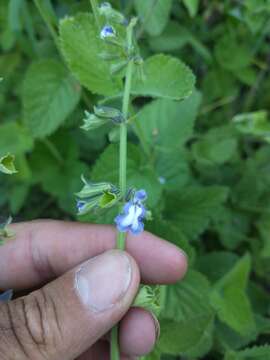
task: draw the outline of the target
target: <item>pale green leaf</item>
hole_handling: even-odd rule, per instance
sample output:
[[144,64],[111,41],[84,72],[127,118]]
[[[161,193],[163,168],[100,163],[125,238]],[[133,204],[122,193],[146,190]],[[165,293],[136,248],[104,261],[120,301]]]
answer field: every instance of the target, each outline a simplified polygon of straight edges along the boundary
[[167,207],[166,216],[177,223],[181,231],[189,238],[195,238],[206,229],[211,219],[213,219],[217,214],[221,206],[225,201],[228,195],[228,190],[226,187],[218,186],[200,187],[202,186],[188,186],[177,193],[173,193],[167,200]]
[[246,255],[238,261],[228,273],[217,282],[211,294],[211,303],[216,310],[221,321],[222,321],[234,330],[242,335],[247,335],[253,332],[255,328],[255,322],[250,302],[246,293],[246,288],[251,267],[251,260],[249,255]]
[[145,106],[138,115],[138,121],[141,133],[148,145],[161,152],[170,153],[181,148],[190,137],[192,135],[194,124],[200,103],[201,97],[198,92],[194,92],[189,98],[181,102],[164,99],[158,99]]
[[16,155],[24,153],[32,149],[33,145],[33,140],[27,129],[15,122],[8,122],[0,125],[0,156],[4,156],[9,153]]
[[143,65],[144,76],[143,80],[136,71],[133,81],[132,90],[132,94],[139,96],[161,97],[170,99],[179,100],[183,99],[191,95],[192,91],[194,90],[195,78],[190,68],[178,59],[168,55],[160,54],[151,57],[146,60]]
[[235,153],[237,148],[237,140],[231,128],[227,126],[221,126],[223,127],[212,128],[203,136],[199,140],[193,144],[192,149],[192,153],[196,161],[201,164],[210,166],[223,164],[230,160]]
[[193,17],[197,14],[199,6],[199,4],[200,0],[183,0],[183,2],[186,7],[188,11],[190,16]]
[[75,108],[80,98],[80,86],[62,64],[54,60],[42,60],[31,65],[26,75],[23,88],[24,122],[34,137],[44,137],[52,133],[62,124]]
[[71,17],[64,18],[60,24],[60,38],[62,51],[70,69],[80,82],[84,86],[94,93],[105,95],[112,95],[119,92],[122,88],[120,79],[112,76],[110,70],[109,62],[103,61],[100,55],[106,51],[106,46],[100,38],[99,34],[95,25],[93,15],[84,13]]
[[236,38],[235,34],[228,32],[224,32],[224,35],[220,38],[216,44],[215,49],[215,55],[220,65],[226,69],[233,71],[237,71],[240,69],[247,67],[251,63],[253,54],[251,48],[248,43]]
[[225,354],[225,356],[224,360],[269,360],[270,356],[270,345],[268,344],[264,344],[266,345],[254,346],[237,352],[233,352],[229,351]]
[[135,8],[140,19],[143,25],[142,25],[145,30],[148,34],[152,36],[156,36],[160,34],[166,26],[169,16],[171,9],[172,4],[172,0],[146,0],[148,1],[142,0],[135,0],[134,2]]
[[161,315],[162,317],[161,326],[162,330],[159,345],[163,352],[171,354],[182,354],[192,350],[194,351],[196,347],[201,345],[201,341],[208,344],[207,348],[201,348],[200,356],[207,352],[211,346],[212,340],[214,313],[209,303],[209,284],[206,278],[198,272],[191,270],[187,275],[183,281],[175,285],[168,287],[166,296],[165,305]]

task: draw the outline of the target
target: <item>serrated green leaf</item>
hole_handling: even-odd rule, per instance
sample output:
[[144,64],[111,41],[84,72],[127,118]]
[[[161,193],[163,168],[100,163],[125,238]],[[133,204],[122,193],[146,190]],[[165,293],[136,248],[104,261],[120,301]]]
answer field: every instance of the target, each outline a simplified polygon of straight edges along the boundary
[[168,20],[172,4],[172,0],[146,0],[148,1],[142,0],[135,0],[134,2],[135,8],[139,18],[143,24],[142,26],[149,35],[153,36],[157,36],[162,32],[166,25]]
[[67,132],[57,132],[50,140],[59,153],[59,158],[56,158],[47,145],[43,142],[38,142],[33,153],[31,155],[29,161],[33,173],[32,178],[32,182],[41,186],[42,190],[57,199],[59,207],[64,210],[64,211],[74,215],[77,213],[75,195],[81,188],[81,175],[84,174],[88,176],[86,164],[80,161],[78,157],[78,149],[76,144]]
[[[145,106],[138,115],[138,120],[141,134],[144,138],[150,147],[154,147],[157,151],[169,154],[173,151],[181,149],[184,144],[192,136],[194,124],[200,103],[201,99],[200,93],[194,92],[189,98],[181,102],[164,99],[158,99]],[[166,177],[166,173],[162,175]],[[140,133],[137,134],[140,138]]]
[[210,166],[223,164],[230,160],[235,153],[237,148],[237,140],[232,129],[230,127],[222,126],[223,127],[212,128],[199,140],[193,144],[192,148],[192,152],[194,157],[197,162],[203,165]]
[[211,303],[218,313],[219,319],[241,335],[247,335],[253,332],[255,328],[255,321],[250,303],[246,293],[246,288],[249,276],[251,265],[251,260],[249,255],[246,255],[238,261],[232,269],[222,278],[217,282],[211,293]]
[[248,348],[247,348],[241,351],[236,352],[232,352],[228,351],[225,355],[225,356],[224,360],[269,360],[270,356],[270,345],[266,344],[264,345],[259,346],[255,346]]
[[196,34],[191,32],[187,27],[181,26],[178,22],[174,21],[170,21],[165,29],[161,35],[149,38],[149,44],[151,48],[156,52],[171,52],[182,48],[189,45],[193,48],[195,52],[199,54],[205,61],[210,62],[212,58],[212,56],[207,47],[201,42],[199,38]]
[[113,95],[120,92],[122,88],[120,79],[111,75],[109,62],[103,61],[100,55],[106,51],[106,46],[102,40],[101,40],[92,15],[85,13],[76,15],[75,17],[68,17],[62,20],[60,24],[60,36],[62,52],[72,72],[80,82],[84,86],[94,93],[102,95]]
[[[145,166],[143,157],[137,146],[130,144],[128,146],[127,175],[127,181],[128,187],[135,187],[138,189],[142,188],[146,190],[148,195],[147,204],[151,207],[157,204],[161,196],[162,188],[154,171],[154,170],[149,167]],[[97,160],[91,172],[90,179],[93,181],[107,181],[118,185],[118,145],[110,144]]]
[[241,43],[236,37],[234,32],[234,34],[226,32],[219,40],[216,44],[215,49],[215,55],[220,65],[226,69],[233,71],[238,71],[238,70],[246,67],[251,64],[253,54],[251,48],[248,43],[243,41]]
[[24,122],[34,137],[42,138],[54,132],[66,119],[74,109],[78,102],[80,97],[80,86],[67,71],[62,64],[54,60],[43,60],[31,65],[26,75],[23,88]]
[[164,309],[161,314],[162,318],[161,325],[162,330],[159,345],[163,352],[170,354],[174,354],[179,355],[195,349],[203,339],[209,345],[197,356],[201,356],[208,352],[211,345],[213,326],[214,313],[209,303],[209,284],[206,278],[196,271],[189,271],[185,279],[181,282],[175,285],[168,287]]
[[195,82],[195,78],[190,68],[178,59],[168,55],[159,54],[151,57],[146,60],[143,65],[145,79],[141,79],[137,71],[135,74],[132,85],[132,94],[139,96],[161,97],[169,99],[180,100],[190,96],[194,89]]
[[226,200],[228,193],[228,188],[218,186],[202,187],[195,187],[190,186],[183,189],[178,193],[174,193],[167,199],[166,210],[166,216],[171,220],[178,224],[180,230],[189,238],[195,238],[207,228],[209,221],[215,217],[222,203]]
[[197,269],[209,278],[212,282],[216,282],[222,277],[234,266],[238,259],[237,255],[231,252],[221,251],[214,251],[200,256],[197,260],[195,265]]
[[0,125],[0,156],[5,156],[5,154],[10,153],[16,155],[24,153],[32,149],[33,145],[33,140],[28,130],[22,126],[15,122],[8,122]]

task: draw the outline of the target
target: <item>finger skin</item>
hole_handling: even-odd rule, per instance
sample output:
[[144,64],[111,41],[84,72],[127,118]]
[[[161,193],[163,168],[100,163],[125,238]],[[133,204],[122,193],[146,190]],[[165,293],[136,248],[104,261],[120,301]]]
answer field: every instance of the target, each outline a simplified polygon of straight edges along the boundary
[[[16,238],[0,248],[0,288],[4,290],[9,288],[22,289],[30,288],[44,283],[61,275],[70,269],[89,258],[100,254],[109,249],[114,248],[116,235],[115,229],[111,226],[95,225],[49,220],[41,220],[11,225],[12,229],[16,234]],[[150,283],[172,283],[180,279],[185,274],[187,267],[187,259],[184,253],[175,246],[147,232],[137,236],[128,236],[126,249],[134,258],[139,266],[143,282]]]
[[[61,359],[72,360],[85,352],[115,325],[122,318],[129,308],[137,292],[140,281],[139,270],[136,263],[132,257],[126,253],[116,250],[112,250],[83,264],[60,277],[39,290],[32,293],[24,298],[20,298],[0,306],[0,352],[4,359],[22,360],[31,359],[39,360],[44,359],[57,360]],[[96,300],[106,301],[103,293],[116,295],[112,303],[100,308]],[[119,288],[118,279],[122,285],[126,285],[124,293],[114,294],[114,286],[109,287],[111,282]],[[89,287],[89,276],[94,282],[94,286]],[[81,275],[83,270],[87,268],[87,274]],[[78,280],[82,286],[78,288]],[[11,329],[8,333],[3,329]],[[129,280],[126,284],[127,276]],[[105,264],[114,264],[109,266]]]
[[122,320],[120,326],[119,335],[121,351],[129,356],[142,356],[147,354],[151,352],[154,346],[158,336],[159,331],[152,316],[149,312],[142,309],[136,308],[131,308]]

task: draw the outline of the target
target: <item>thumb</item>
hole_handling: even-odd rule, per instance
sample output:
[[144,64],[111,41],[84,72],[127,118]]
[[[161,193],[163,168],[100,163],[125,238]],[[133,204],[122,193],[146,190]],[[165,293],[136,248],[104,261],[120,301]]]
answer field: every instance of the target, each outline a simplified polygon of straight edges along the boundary
[[134,260],[126,252],[111,250],[84,263],[37,291],[25,297],[0,306],[1,328],[7,328],[12,331],[4,332],[0,338],[0,349],[7,352],[7,358],[18,359],[47,359],[54,360],[75,358],[85,351],[118,322],[128,310],[138,289],[139,283],[139,270]]

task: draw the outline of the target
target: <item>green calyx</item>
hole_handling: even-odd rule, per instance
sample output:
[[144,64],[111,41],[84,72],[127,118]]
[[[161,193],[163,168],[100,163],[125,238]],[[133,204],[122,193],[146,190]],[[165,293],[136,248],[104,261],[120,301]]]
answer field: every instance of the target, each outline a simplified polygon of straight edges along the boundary
[[8,154],[0,158],[0,172],[4,173],[5,174],[12,174],[17,173],[17,171],[14,164],[15,156],[10,154]]
[[104,182],[100,183],[93,183],[88,181],[82,176],[82,181],[84,182],[84,186],[80,192],[76,194],[78,198],[77,206],[79,215],[84,215],[94,210],[108,209],[116,204],[120,199],[120,191],[113,185],[109,183]]
[[87,111],[85,111],[85,118],[83,119],[84,123],[81,127],[82,129],[86,131],[93,130],[108,123],[113,122],[114,124],[118,124],[122,123],[126,120],[121,112],[121,111],[115,108],[104,106],[95,106],[94,109],[94,113],[90,113]]
[[160,312],[161,306],[161,290],[160,286],[149,286],[141,285],[138,293],[134,301],[132,306],[135,307],[140,307],[145,309],[151,312],[156,316],[158,316]]

